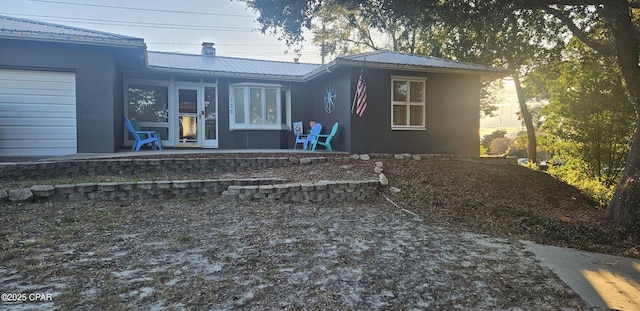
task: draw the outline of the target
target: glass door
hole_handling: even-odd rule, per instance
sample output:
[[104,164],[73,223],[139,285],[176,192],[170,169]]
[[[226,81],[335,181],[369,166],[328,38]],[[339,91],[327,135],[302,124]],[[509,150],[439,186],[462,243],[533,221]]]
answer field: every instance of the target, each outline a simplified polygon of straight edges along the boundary
[[176,146],[191,147],[200,146],[198,118],[199,98],[199,92],[197,87],[177,87],[178,103],[178,127],[179,125],[178,134],[178,140]]
[[218,132],[217,111],[217,96],[216,87],[212,86],[204,86],[204,100],[202,106],[200,108],[202,120],[202,125],[203,129],[200,131],[203,133],[202,148],[218,148],[218,140],[217,136]]

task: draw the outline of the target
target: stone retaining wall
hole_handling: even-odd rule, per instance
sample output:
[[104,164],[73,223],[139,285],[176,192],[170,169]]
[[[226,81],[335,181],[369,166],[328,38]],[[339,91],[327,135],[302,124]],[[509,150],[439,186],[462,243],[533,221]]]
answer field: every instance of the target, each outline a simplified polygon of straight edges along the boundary
[[[91,183],[72,185],[37,185],[30,188],[12,190],[8,193],[0,189],[0,200],[23,201],[34,198],[64,200],[102,199],[111,200],[156,199],[214,197],[223,196],[228,199],[243,200],[277,200],[289,202],[362,200],[374,194],[380,185],[386,186],[389,180],[381,173],[378,180],[354,181],[322,181],[315,183],[288,183],[281,179],[235,179],[121,182]],[[67,177],[73,177],[79,175],[113,175],[146,173],[197,172],[205,170],[211,172],[231,172],[282,167],[295,164],[309,164],[329,161],[324,157],[304,158],[280,157],[278,158],[170,158],[77,160],[56,162],[0,163],[0,178],[17,179],[41,179]],[[390,158],[412,160],[430,159],[457,160],[497,165],[516,165],[515,159],[505,158],[488,158],[473,156],[441,155],[381,154],[371,155],[351,155],[353,159],[368,160],[372,158]],[[381,162],[376,162],[374,171],[379,174],[384,170]]]
[[375,193],[379,183],[378,180],[364,181],[323,181],[316,183],[287,183],[282,179],[222,179],[218,180],[197,180],[124,182],[94,183],[89,183],[73,185],[35,185],[30,188],[12,190],[7,194],[4,190],[0,195],[0,200],[25,201],[33,198],[55,200],[71,200],[75,201],[89,199],[116,200],[155,199],[218,197],[222,195],[226,198],[244,200],[275,200],[287,202],[362,200]]
[[359,200],[363,200],[374,194],[380,184],[378,180],[367,180],[365,181],[322,181],[315,183],[292,183],[272,185],[248,186],[229,186],[227,191],[223,192],[223,196],[238,200],[276,200],[286,202],[321,202]]
[[142,173],[146,173],[197,172],[205,171],[212,172],[232,172],[280,167],[291,165],[295,162],[306,161],[310,163],[326,162],[328,158],[320,157],[299,159],[295,158],[279,157],[281,158],[159,158],[137,159],[109,159],[79,160],[51,162],[0,163],[0,178],[17,180],[32,179],[61,178],[74,177],[80,175],[134,175]]

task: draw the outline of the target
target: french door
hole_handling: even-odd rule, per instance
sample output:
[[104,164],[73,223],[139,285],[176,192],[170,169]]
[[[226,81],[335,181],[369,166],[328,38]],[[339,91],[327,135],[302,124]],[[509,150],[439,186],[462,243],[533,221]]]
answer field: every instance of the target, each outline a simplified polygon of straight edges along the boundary
[[202,148],[218,148],[218,121],[217,88],[213,86],[204,86],[204,99],[200,108],[202,122]]
[[217,90],[215,86],[176,86],[176,92],[178,111],[178,124],[176,147],[191,147],[218,148],[217,109]]

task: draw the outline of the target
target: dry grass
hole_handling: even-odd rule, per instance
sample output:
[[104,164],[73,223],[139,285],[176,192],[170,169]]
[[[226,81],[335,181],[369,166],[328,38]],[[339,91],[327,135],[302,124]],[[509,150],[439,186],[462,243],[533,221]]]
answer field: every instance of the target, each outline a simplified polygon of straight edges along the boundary
[[404,207],[417,213],[422,214],[435,223],[442,224],[460,231],[469,231],[503,237],[531,240],[541,243],[631,257],[640,258],[640,246],[631,239],[631,234],[618,226],[603,219],[603,211],[575,188],[545,173],[518,166],[504,166],[481,164],[459,161],[430,159],[421,161],[403,160],[385,160],[385,172],[394,186],[402,190],[398,193],[389,192],[389,196]]

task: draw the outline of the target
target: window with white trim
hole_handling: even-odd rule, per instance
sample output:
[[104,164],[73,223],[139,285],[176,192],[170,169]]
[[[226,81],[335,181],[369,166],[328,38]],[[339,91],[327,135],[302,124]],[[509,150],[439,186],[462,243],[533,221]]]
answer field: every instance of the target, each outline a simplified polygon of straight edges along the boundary
[[230,120],[230,129],[257,129],[276,130],[289,129],[291,105],[291,95],[290,89],[280,85],[259,84],[247,83],[240,83],[230,85],[230,102],[229,106]]
[[391,93],[392,101],[391,114],[392,130],[421,130],[425,129],[425,101],[426,79],[422,78],[396,77],[392,77]]

